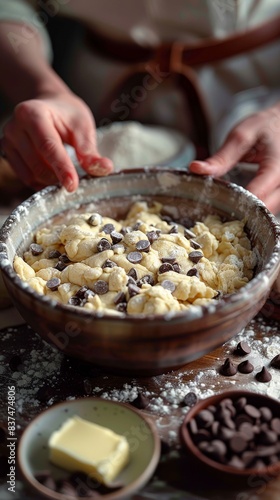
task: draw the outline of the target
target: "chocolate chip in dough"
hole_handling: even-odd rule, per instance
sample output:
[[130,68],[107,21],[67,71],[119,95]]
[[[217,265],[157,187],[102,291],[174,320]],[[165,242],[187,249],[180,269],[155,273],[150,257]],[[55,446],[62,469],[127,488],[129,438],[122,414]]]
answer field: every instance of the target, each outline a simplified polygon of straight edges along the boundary
[[55,259],[60,257],[61,256],[61,252],[57,250],[52,250],[49,252],[48,259]]
[[34,243],[31,243],[30,248],[30,252],[31,250],[32,255],[37,256],[43,253],[44,250],[42,246],[38,244]]
[[127,274],[128,276],[133,278],[136,282],[138,279],[138,274],[136,269],[132,267],[128,272]]
[[59,260],[60,261],[66,264],[70,263],[71,262],[67,254],[65,253],[64,253],[60,255]]
[[190,246],[196,250],[200,249],[201,248],[203,247],[197,242],[193,240],[190,240]]
[[178,234],[178,227],[177,225],[173,225],[169,231],[169,234]]
[[164,263],[159,267],[158,272],[160,274],[162,274],[173,270],[173,268],[172,264],[171,264],[167,262]]
[[136,250],[140,252],[149,252],[150,248],[150,244],[149,240],[139,240],[136,244]]
[[190,240],[194,238],[196,238],[196,234],[190,230],[185,228],[184,230],[184,234],[185,238],[189,239]]
[[142,258],[142,253],[137,251],[131,251],[127,256],[127,260],[133,264],[136,264],[141,262]]
[[191,252],[190,252],[188,256],[191,261],[195,263],[198,263],[201,259],[202,257],[203,259],[203,253],[200,251],[196,250]]
[[101,224],[102,224],[102,218],[100,214],[96,213],[94,214],[93,214],[88,218],[87,223],[92,226],[97,226]]
[[52,278],[46,282],[46,287],[50,289],[51,291],[55,291],[58,290],[58,286],[61,284],[61,280],[59,278],[55,277]]
[[106,234],[110,234],[115,230],[115,226],[111,223],[108,223],[104,225],[101,230],[102,231]]
[[93,290],[97,295],[103,295],[107,293],[109,289],[109,286],[107,282],[103,280],[98,280],[94,283]]
[[112,231],[110,235],[112,240],[113,244],[117,244],[118,243],[123,239],[123,235],[120,233],[114,230],[115,231]]
[[67,264],[66,264],[62,261],[59,260],[55,267],[55,269],[60,270],[58,271],[63,271],[67,266]]
[[127,303],[125,302],[121,302],[117,304],[116,305],[116,311],[117,309],[120,313],[121,312],[125,313],[127,310]]
[[176,285],[170,280],[164,280],[161,283],[161,285],[164,289],[169,290],[172,294],[175,291],[176,287]]
[[197,269],[193,267],[194,268],[189,269],[188,273],[187,271],[187,276],[192,276],[199,277],[199,274]]
[[118,292],[114,300],[114,304],[116,305],[121,303],[125,303],[126,302],[126,298],[124,292],[120,291],[121,292]]
[[139,294],[140,292],[140,288],[135,284],[132,283],[128,285],[128,293],[130,297],[132,297]]
[[98,252],[102,252],[111,249],[111,245],[109,241],[105,238],[101,238],[98,243],[97,246],[97,247]]
[[80,307],[84,305],[84,300],[81,298],[77,296],[73,295],[73,296],[69,298],[68,303],[68,305]]
[[146,233],[146,235],[150,243],[151,244],[159,238],[160,232],[160,231],[156,230],[158,231],[150,231]]
[[117,267],[117,264],[111,260],[109,259],[108,259],[102,264],[101,268],[102,266],[102,269],[106,268],[110,268]]

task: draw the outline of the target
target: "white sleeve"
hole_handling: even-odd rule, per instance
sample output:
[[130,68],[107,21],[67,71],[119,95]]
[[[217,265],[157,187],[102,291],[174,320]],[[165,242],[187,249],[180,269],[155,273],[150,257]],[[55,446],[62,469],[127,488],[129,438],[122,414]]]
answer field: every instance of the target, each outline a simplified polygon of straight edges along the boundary
[[[0,0],[0,22],[6,21],[10,21],[19,23],[23,23],[31,28],[39,34],[43,42],[44,52],[47,59],[50,60],[52,59],[52,51],[51,42],[46,29],[45,30],[44,22],[45,18],[41,16],[39,12],[37,13],[35,9],[24,0]],[[23,36],[26,35],[23,29]]]

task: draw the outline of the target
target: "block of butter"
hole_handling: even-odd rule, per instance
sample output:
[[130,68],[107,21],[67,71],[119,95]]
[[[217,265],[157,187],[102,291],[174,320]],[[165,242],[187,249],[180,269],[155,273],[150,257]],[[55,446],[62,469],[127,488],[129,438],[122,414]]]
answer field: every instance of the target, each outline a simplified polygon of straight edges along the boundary
[[127,439],[123,436],[117,434],[111,430],[83,419],[77,416],[75,416],[66,420],[60,429],[52,433],[49,439],[49,458],[52,463],[64,469],[71,471],[82,471],[104,484],[110,484],[117,476],[129,461],[129,445]]

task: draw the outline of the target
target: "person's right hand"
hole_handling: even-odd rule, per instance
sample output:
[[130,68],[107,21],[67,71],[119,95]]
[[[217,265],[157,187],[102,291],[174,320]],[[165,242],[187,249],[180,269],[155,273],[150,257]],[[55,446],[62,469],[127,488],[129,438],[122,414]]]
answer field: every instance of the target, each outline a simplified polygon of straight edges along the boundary
[[112,160],[99,156],[96,144],[96,132],[94,119],[90,110],[85,102],[70,92],[63,92],[55,95],[45,95],[35,99],[25,101],[17,105],[12,116],[4,127],[3,136],[1,140],[1,149],[17,176],[27,185],[37,189],[54,183],[58,181],[70,192],[75,191],[79,183],[79,179],[75,167],[65,149],[63,142],[74,147],[80,166],[89,174],[95,176],[103,176],[109,174],[113,168]]

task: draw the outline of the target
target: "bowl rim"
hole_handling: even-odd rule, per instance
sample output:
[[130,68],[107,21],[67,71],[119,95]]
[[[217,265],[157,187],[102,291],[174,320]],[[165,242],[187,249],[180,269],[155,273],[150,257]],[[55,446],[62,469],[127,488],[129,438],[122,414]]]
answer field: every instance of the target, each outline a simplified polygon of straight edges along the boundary
[[[24,462],[22,455],[22,449],[25,437],[33,426],[48,413],[49,413],[61,406],[70,406],[73,404],[79,404],[79,401],[91,402],[98,403],[98,401],[114,405],[119,407],[123,407],[127,410],[138,415],[138,416],[148,427],[153,437],[153,451],[151,460],[143,471],[142,474],[127,485],[119,488],[116,492],[109,493],[101,496],[101,498],[111,500],[125,498],[130,494],[138,491],[140,487],[144,486],[153,474],[160,459],[161,447],[160,438],[157,431],[156,426],[152,418],[131,405],[127,403],[119,402],[105,399],[98,397],[91,396],[85,398],[81,397],[69,401],[65,400],[54,404],[40,413],[28,423],[20,437],[18,448],[17,458],[20,470],[25,480],[34,490],[38,491],[45,497],[56,500],[57,499],[66,500],[66,495],[57,492],[53,492],[46,487],[37,480],[33,474],[29,476],[25,469]],[[65,419],[67,419],[67,413],[65,413]],[[120,493],[125,496],[120,497]]]
[[15,223],[20,223],[20,215],[25,212],[35,203],[63,190],[58,184],[47,187],[32,195],[15,208],[7,218],[0,230],[0,268],[5,278],[13,282],[23,294],[38,302],[44,307],[54,309],[61,312],[71,312],[81,318],[108,321],[123,320],[127,323],[138,323],[170,321],[183,321],[187,324],[206,315],[213,317],[233,305],[232,314],[239,315],[239,308],[252,288],[265,288],[267,280],[277,264],[280,271],[280,224],[274,215],[270,212],[262,201],[243,187],[225,180],[205,175],[199,175],[170,167],[152,167],[147,168],[135,168],[113,173],[106,177],[93,177],[86,175],[81,179],[80,184],[90,181],[101,181],[109,178],[139,174],[152,175],[167,173],[177,176],[185,176],[190,178],[211,179],[212,183],[229,188],[256,202],[258,208],[270,222],[275,236],[275,243],[269,261],[265,264],[264,268],[245,285],[236,292],[204,305],[195,305],[186,311],[170,312],[160,315],[152,315],[140,314],[128,315],[124,313],[114,314],[95,311],[88,311],[82,308],[77,311],[77,307],[61,303],[49,297],[38,293],[18,276],[9,260],[6,242]]
[[208,457],[200,451],[193,441],[187,425],[192,418],[200,412],[198,411],[205,409],[212,404],[217,404],[224,399],[228,398],[251,397],[259,398],[264,401],[270,401],[279,406],[280,410],[280,402],[276,399],[262,393],[246,390],[239,389],[235,390],[228,390],[208,397],[201,400],[190,409],[183,421],[180,428],[180,436],[183,443],[190,453],[196,457],[196,459],[212,469],[220,472],[229,474],[233,476],[240,476],[245,477],[253,475],[258,476],[266,474],[270,475],[280,474],[280,458],[277,463],[269,465],[261,469],[251,468],[243,469],[239,469],[229,465],[223,464]]

